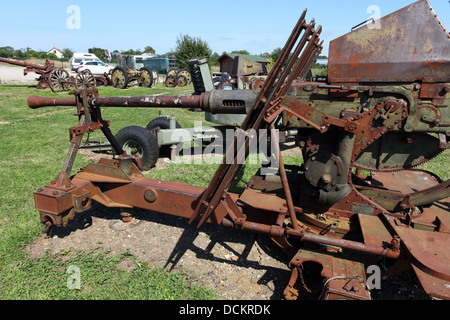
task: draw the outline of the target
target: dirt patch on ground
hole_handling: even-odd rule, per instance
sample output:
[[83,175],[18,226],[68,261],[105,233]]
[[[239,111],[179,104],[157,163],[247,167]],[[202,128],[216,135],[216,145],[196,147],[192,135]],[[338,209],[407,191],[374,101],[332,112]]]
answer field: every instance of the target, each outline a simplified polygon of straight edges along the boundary
[[[25,248],[32,258],[39,258],[48,250],[55,254],[70,248],[74,251],[82,250],[88,252],[93,250],[108,252],[112,255],[127,252],[132,253],[137,259],[121,267],[130,270],[135,267],[139,261],[145,261],[155,267],[186,272],[196,276],[206,286],[211,288],[219,295],[219,299],[242,300],[258,300],[283,299],[283,292],[290,278],[289,257],[273,242],[267,236],[244,232],[214,225],[203,225],[199,231],[185,219],[139,209],[135,209],[133,222],[123,224],[118,210],[95,205],[92,210],[76,216],[66,228],[55,229],[54,234],[51,238],[41,236]],[[413,271],[382,281],[381,290],[372,290],[373,300],[398,300],[429,299],[421,287]],[[80,150],[87,160],[96,160],[106,156],[85,150]],[[153,170],[159,170],[170,164],[169,158],[161,158]]]
[[[287,264],[288,260],[277,246],[266,237],[254,234],[245,233],[218,226],[206,225],[199,231],[184,219],[141,210],[135,210],[135,219],[127,224],[122,222],[118,211],[97,206],[97,208],[77,217],[65,228],[56,229],[52,238],[41,236],[26,249],[33,258],[40,258],[48,249],[53,253],[58,253],[69,248],[75,252],[81,250],[88,252],[94,250],[107,252],[111,255],[129,252],[137,257],[136,262],[130,262],[122,268],[133,269],[138,261],[148,261],[152,266],[191,273],[199,278],[204,285],[213,289],[219,294],[220,299],[228,299],[232,300],[281,299],[283,290],[289,279],[290,274]],[[90,226],[84,228],[87,220]]]

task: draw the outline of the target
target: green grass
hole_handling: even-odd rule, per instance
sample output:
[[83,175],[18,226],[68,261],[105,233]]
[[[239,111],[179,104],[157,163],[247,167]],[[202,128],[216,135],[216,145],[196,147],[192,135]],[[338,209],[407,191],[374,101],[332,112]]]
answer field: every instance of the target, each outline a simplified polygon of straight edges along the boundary
[[[89,252],[69,252],[65,251],[57,255],[46,254],[37,261],[26,257],[16,261],[11,267],[2,270],[2,279],[0,287],[0,299],[69,300],[174,300],[199,299],[205,300],[213,298],[212,293],[198,285],[197,281],[187,274],[168,272],[164,270],[153,268],[147,263],[135,263],[136,267],[128,271],[119,267],[119,262],[136,260],[132,254],[124,253],[109,257],[107,253]],[[74,267],[80,268],[80,278],[79,287],[75,286],[71,277]]]

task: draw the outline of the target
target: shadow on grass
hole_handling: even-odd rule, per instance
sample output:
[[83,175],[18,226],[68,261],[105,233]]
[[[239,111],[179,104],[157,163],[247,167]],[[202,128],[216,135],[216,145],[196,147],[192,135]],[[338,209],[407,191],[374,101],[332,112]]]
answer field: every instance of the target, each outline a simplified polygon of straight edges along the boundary
[[[257,261],[249,259],[249,255],[256,243],[262,251],[261,255],[267,255],[287,265],[290,259],[277,245],[266,236],[233,229],[217,225],[204,224],[199,231],[194,225],[190,225],[187,219],[140,209],[135,209],[134,216],[135,220],[129,228],[123,229],[117,228],[121,218],[119,210],[107,208],[95,203],[94,208],[81,214],[77,214],[75,218],[69,221],[68,227],[62,228],[56,228],[52,229],[52,235],[62,238],[68,237],[73,232],[90,227],[92,223],[92,217],[109,220],[109,228],[118,232],[137,227],[141,222],[146,221],[183,229],[182,233],[165,263],[164,268],[170,271],[176,267],[187,251],[192,251],[197,259],[202,260],[213,261],[234,266],[266,271],[258,281],[258,285],[266,285],[272,281],[274,288],[273,294],[269,299],[276,300],[283,299],[283,292],[290,278],[290,271],[264,264],[264,259]],[[238,258],[234,261],[213,254],[213,249],[217,246],[221,246]],[[194,243],[200,231],[206,235],[209,242],[205,249],[198,247]],[[231,247],[229,243],[238,244],[242,249],[236,250]]]

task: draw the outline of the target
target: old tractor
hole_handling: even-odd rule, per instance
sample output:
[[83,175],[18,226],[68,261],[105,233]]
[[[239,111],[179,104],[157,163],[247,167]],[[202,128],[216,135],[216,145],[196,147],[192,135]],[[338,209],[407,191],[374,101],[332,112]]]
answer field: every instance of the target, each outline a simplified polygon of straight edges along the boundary
[[[95,89],[74,91],[75,97],[52,99],[33,96],[27,102],[32,109],[47,106],[76,106],[79,124],[70,129],[71,145],[62,170],[54,181],[35,192],[35,205],[47,232],[56,227],[63,227],[77,214],[90,209],[94,202],[109,208],[120,208],[124,221],[131,221],[134,208],[183,217],[200,228],[204,222],[267,235],[290,255],[291,278],[284,292],[286,299],[312,298],[319,299],[371,299],[367,271],[369,266],[383,264],[387,275],[413,269],[425,291],[432,297],[446,299],[450,298],[450,195],[449,180],[443,181],[436,174],[415,168],[449,148],[450,122],[450,37],[427,0],[421,0],[378,20],[380,28],[364,25],[330,43],[328,78],[322,81],[302,81],[322,49],[320,38],[322,28],[306,21],[304,11],[261,89],[251,102],[239,98],[235,91],[213,91],[194,96],[166,97],[99,97]],[[246,117],[207,188],[146,178],[139,169],[140,158],[127,154],[116,141],[100,111],[101,107],[157,107],[190,108],[195,106],[212,113],[243,113]],[[117,157],[90,164],[72,176],[71,168],[83,134],[101,129],[116,151]],[[241,194],[232,193],[229,188],[239,173],[254,144],[269,143],[274,161],[257,171]],[[296,165],[285,166],[279,144],[280,132],[287,129],[297,131],[295,140],[303,155]]]
[[134,70],[135,62],[134,56],[130,55],[119,55],[119,62],[116,68],[112,72],[111,76],[113,87],[121,89],[126,89],[130,84],[136,83],[142,87],[146,87],[150,88],[157,80],[158,74],[156,70],[150,69],[143,67],[138,70]]

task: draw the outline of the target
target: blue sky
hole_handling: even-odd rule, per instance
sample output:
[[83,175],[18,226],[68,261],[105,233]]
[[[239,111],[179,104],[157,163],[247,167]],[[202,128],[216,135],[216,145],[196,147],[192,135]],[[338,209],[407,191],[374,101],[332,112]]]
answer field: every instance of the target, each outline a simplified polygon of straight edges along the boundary
[[[325,0],[269,0],[250,1],[246,0],[208,1],[181,1],[177,0],[167,1],[156,0],[142,1],[78,1],[74,0],[50,1],[3,1],[0,10],[0,47],[9,45],[17,49],[29,47],[35,50],[48,50],[55,46],[62,48],[69,48],[77,52],[87,52],[88,48],[99,47],[111,50],[144,49],[145,46],[152,46],[158,54],[163,54],[176,47],[176,38],[183,34],[200,38],[207,42],[212,50],[220,54],[224,51],[246,50],[253,54],[272,52],[275,48],[283,46],[304,9],[308,8],[307,21],[313,18],[323,26],[322,38],[325,46],[323,53],[328,55],[328,42],[348,32],[352,27],[371,17],[372,13],[367,13],[368,6],[375,5],[379,7],[381,16],[389,14],[414,2],[414,0],[341,0],[337,1]],[[429,0],[445,27],[450,30],[450,0]],[[69,29],[66,24],[71,15],[67,13],[67,8],[72,5],[77,5],[80,9],[80,29]]]

